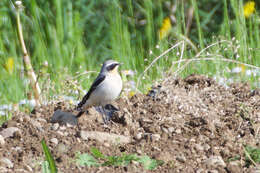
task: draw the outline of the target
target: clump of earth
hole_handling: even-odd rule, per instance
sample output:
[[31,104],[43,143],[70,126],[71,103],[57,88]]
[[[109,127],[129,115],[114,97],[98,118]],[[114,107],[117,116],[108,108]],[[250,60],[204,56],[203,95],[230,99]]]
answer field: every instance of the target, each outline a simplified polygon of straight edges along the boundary
[[142,165],[137,163],[131,163],[124,167],[118,166],[96,167],[83,167],[76,164],[75,159],[76,152],[90,153],[90,148],[95,147],[107,156],[127,154],[145,155],[157,160],[161,160],[165,163],[157,167],[150,172],[194,172],[198,173],[209,172],[225,172],[229,173],[246,172],[256,172],[260,170],[256,164],[246,164],[245,146],[259,147],[260,109],[260,89],[252,90],[248,83],[232,83],[228,88],[220,85],[212,79],[201,75],[191,75],[184,79],[168,77],[147,94],[137,94],[130,98],[122,97],[111,104],[120,110],[115,112],[109,124],[104,125],[102,117],[96,109],[92,108],[78,119],[77,125],[52,123],[51,118],[56,110],[69,112],[75,115],[74,106],[66,102],[52,103],[41,107],[37,107],[29,114],[14,111],[12,119],[3,124],[0,130],[0,172],[41,172],[41,164],[45,159],[40,140],[45,140],[55,160],[59,172],[144,172]]

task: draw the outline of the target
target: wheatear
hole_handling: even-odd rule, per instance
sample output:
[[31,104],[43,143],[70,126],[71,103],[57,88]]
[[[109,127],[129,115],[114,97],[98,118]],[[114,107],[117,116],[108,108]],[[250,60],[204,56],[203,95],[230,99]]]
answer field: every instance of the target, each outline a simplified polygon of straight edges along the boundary
[[[99,107],[103,117],[104,122],[107,123],[108,118],[109,118],[105,111],[104,106],[114,100],[119,96],[122,89],[122,81],[121,77],[118,72],[118,68],[120,64],[116,61],[112,60],[108,60],[104,62],[104,63],[98,76],[95,80],[91,86],[89,90],[77,107],[77,110],[80,111],[77,116],[77,118],[81,116],[87,109],[93,106],[97,106]],[[104,117],[104,113],[105,115],[107,117]]]

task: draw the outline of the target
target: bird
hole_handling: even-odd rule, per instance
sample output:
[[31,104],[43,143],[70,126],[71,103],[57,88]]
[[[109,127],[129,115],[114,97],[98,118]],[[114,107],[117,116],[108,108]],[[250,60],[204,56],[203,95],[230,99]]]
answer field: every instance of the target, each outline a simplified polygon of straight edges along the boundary
[[105,106],[110,103],[117,98],[120,94],[122,90],[123,84],[121,77],[118,71],[118,67],[122,64],[114,60],[108,60],[103,63],[101,70],[99,74],[92,84],[88,92],[78,104],[76,108],[79,112],[76,116],[78,118],[89,108],[93,106],[97,106],[99,109],[102,115],[104,123],[107,124],[108,120],[109,120],[110,116],[108,116],[105,110]]

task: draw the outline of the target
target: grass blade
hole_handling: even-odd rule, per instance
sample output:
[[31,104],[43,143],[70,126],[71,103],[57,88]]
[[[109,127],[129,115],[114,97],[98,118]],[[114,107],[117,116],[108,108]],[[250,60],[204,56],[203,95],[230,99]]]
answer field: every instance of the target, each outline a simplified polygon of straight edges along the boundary
[[47,145],[46,144],[44,139],[43,138],[41,142],[43,150],[47,161],[49,164],[50,172],[53,173],[57,173],[57,168],[55,164],[54,160],[51,154]]

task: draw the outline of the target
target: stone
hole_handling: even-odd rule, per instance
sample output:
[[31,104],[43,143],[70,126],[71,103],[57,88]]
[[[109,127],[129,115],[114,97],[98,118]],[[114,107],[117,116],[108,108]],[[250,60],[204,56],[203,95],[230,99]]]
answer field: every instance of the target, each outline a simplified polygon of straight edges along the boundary
[[169,133],[175,132],[174,131],[175,129],[173,127],[169,127],[168,129]]
[[243,172],[242,169],[241,165],[240,165],[239,161],[233,161],[229,163],[228,162],[227,169],[230,173],[234,173]]
[[80,133],[81,138],[85,140],[92,139],[96,140],[102,143],[104,143],[106,141],[110,143],[122,144],[126,144],[131,142],[131,138],[128,136],[119,135],[111,133],[102,132],[94,131],[85,131],[81,130]]
[[0,136],[0,145],[4,145],[5,143],[4,137],[1,135]]
[[10,127],[8,128],[7,128],[1,131],[0,134],[0,136],[1,134],[3,138],[13,137],[14,133],[16,132],[20,132],[21,134],[21,130],[19,128],[15,127]]
[[226,164],[223,160],[221,156],[210,156],[209,158],[205,160],[206,165],[209,167],[218,167],[218,166],[222,167],[226,167]]
[[59,123],[54,123],[51,127],[51,129],[55,131],[58,130],[59,126]]
[[153,134],[151,135],[152,139],[152,140],[159,141],[161,137],[160,134]]
[[176,159],[177,160],[180,162],[185,163],[186,161],[186,159],[184,155],[179,155],[181,156],[177,156]]
[[58,144],[58,139],[57,138],[53,138],[49,141],[56,145]]
[[6,159],[5,157],[1,159],[0,162],[5,165],[6,165],[7,168],[13,168],[14,165],[12,161],[10,161],[7,157]]
[[140,140],[142,137],[142,133],[140,132],[136,134],[135,138],[138,140]]

